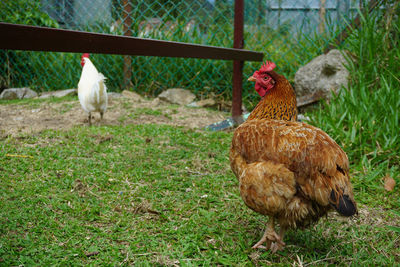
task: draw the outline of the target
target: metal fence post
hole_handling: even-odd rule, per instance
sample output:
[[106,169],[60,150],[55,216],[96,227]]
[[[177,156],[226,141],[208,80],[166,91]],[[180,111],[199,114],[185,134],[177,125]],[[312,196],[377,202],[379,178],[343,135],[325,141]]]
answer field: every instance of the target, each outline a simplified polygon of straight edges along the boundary
[[[123,3],[123,31],[125,36],[132,36],[132,20],[131,16],[132,8],[131,0],[124,0]],[[124,77],[123,81],[123,85],[124,89],[129,89],[130,86],[132,86],[132,80],[131,82],[132,74],[132,60],[131,56],[124,56],[124,60],[123,73]]]
[[[243,66],[243,61],[237,61],[237,60],[233,62],[233,80],[232,113],[232,117],[237,120],[242,113],[242,88]],[[235,0],[234,17],[234,45],[233,43],[234,48],[242,49],[244,45],[243,35],[244,21],[244,0]],[[241,123],[237,121],[235,122]]]

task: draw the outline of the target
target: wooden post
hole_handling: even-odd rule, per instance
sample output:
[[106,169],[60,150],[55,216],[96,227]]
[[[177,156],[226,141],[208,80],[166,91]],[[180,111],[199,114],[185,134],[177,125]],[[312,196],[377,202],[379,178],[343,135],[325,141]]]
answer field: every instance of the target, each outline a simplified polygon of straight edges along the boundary
[[282,4],[282,0],[279,0],[278,3],[278,27],[282,26],[281,25],[281,18]]
[[[345,28],[343,27],[347,24],[348,26],[350,22],[349,20],[350,8],[350,1],[348,0],[343,0],[341,1],[337,1],[336,9],[337,17],[337,22],[340,28]],[[341,43],[345,40],[342,35],[338,35],[340,44]]]
[[[132,20],[131,16],[132,8],[131,0],[124,0],[123,3],[123,27],[124,35],[127,36],[132,36]],[[132,87],[132,60],[131,56],[124,56],[124,65],[123,67],[124,79],[123,83],[124,89],[129,89],[129,87]]]
[[[239,61],[235,60],[233,63],[233,88],[232,111],[232,116],[237,123],[241,122],[236,120],[242,115],[242,89],[243,67],[243,61]],[[244,24],[244,0],[235,0],[234,17],[234,45],[233,43],[234,48],[242,49],[244,46],[243,32]]]
[[325,25],[326,7],[326,0],[320,0],[320,4],[319,15],[320,19],[319,26],[319,34],[321,34],[325,32]]

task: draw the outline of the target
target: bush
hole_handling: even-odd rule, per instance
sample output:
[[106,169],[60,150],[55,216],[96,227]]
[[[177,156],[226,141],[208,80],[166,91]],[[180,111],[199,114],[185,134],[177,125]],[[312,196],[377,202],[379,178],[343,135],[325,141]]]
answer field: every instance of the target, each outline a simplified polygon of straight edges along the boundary
[[[2,66],[0,74],[0,89],[7,87],[22,85],[28,85],[35,84],[36,79],[41,80],[40,77],[33,75],[29,75],[37,64],[38,60],[43,57],[32,52],[25,52],[8,50],[0,50],[0,66]],[[58,23],[50,18],[46,13],[41,10],[40,1],[22,0],[14,0],[12,1],[0,1],[0,21],[5,22],[19,24],[53,27],[58,27]],[[41,69],[35,70],[40,73]]]

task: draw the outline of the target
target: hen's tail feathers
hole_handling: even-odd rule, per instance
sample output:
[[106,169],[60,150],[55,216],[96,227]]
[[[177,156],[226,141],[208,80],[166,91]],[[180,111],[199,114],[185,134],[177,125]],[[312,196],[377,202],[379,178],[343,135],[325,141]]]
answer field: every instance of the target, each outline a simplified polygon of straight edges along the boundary
[[103,81],[107,79],[102,73],[98,73],[98,81]]
[[353,215],[357,213],[357,209],[356,204],[353,199],[350,198],[349,195],[345,194],[339,194],[333,190],[332,189],[330,197],[330,201],[331,205],[335,208],[337,212],[344,216],[348,217]]

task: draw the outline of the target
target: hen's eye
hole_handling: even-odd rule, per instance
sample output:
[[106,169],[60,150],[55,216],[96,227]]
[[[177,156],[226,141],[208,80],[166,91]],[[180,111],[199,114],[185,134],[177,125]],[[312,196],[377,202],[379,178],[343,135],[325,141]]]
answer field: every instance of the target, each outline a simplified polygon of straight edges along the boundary
[[263,78],[265,79],[263,80],[268,80],[270,78],[267,76]]

